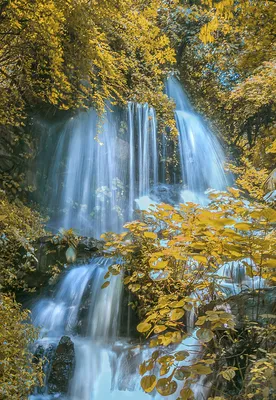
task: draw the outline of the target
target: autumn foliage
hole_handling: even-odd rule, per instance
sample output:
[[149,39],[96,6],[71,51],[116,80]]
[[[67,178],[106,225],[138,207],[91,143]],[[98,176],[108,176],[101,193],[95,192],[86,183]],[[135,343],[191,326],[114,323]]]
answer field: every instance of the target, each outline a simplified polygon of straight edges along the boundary
[[[235,325],[232,314],[222,305],[227,302],[223,284],[224,277],[216,273],[223,264],[231,262],[240,263],[250,278],[257,278],[256,283],[265,278],[270,285],[275,284],[276,278],[275,272],[276,260],[273,250],[276,245],[275,225],[276,221],[276,211],[260,203],[250,202],[241,197],[239,190],[230,188],[227,193],[210,193],[211,204],[204,208],[192,203],[182,204],[178,207],[165,204],[153,207],[151,211],[142,213],[140,220],[129,223],[125,227],[127,231],[118,235],[112,233],[104,235],[107,254],[120,260],[120,264],[109,268],[106,279],[123,269],[125,274],[124,282],[129,291],[133,293],[141,321],[137,327],[138,331],[150,339],[150,347],[157,348],[150,359],[139,367],[142,376],[141,385],[146,392],[151,392],[155,389],[164,396],[175,393],[180,384],[183,398],[191,398],[185,394],[193,395],[191,385],[199,375],[208,375],[214,372],[213,364],[219,360],[223,353],[220,343],[222,332],[232,337]],[[192,309],[198,315],[195,325],[198,329],[194,333],[203,345],[212,341],[216,352],[205,351],[187,367],[183,367],[179,362],[190,356],[189,352],[174,351],[172,346],[162,357],[162,350],[169,345],[178,344],[190,335],[189,314]],[[225,367],[219,372],[226,380],[231,380],[238,368]],[[205,310],[206,306],[213,301],[221,306]],[[158,365],[160,369],[160,379],[153,372]],[[103,287],[108,285],[108,280]]]

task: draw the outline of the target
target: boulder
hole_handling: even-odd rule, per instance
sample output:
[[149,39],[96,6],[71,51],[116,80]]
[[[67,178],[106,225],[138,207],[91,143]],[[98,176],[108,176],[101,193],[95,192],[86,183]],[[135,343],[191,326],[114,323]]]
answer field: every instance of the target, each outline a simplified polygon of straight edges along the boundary
[[50,394],[55,393],[61,393],[66,394],[68,391],[69,385],[74,373],[75,365],[75,355],[74,344],[71,339],[67,336],[63,336],[60,340],[53,357],[50,369],[48,380],[48,391]]

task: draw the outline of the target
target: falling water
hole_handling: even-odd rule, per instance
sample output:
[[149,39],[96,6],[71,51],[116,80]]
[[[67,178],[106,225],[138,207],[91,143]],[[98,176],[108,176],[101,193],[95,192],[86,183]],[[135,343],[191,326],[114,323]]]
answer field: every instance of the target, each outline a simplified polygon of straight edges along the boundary
[[220,190],[224,190],[229,183],[223,168],[225,161],[224,153],[216,138],[210,131],[207,125],[203,120],[193,109],[180,83],[173,77],[168,79],[166,86],[166,92],[175,102],[176,106],[175,115],[179,136],[179,152],[181,167],[182,181],[185,187],[182,193],[183,200],[204,204],[206,199],[204,192],[210,188]]
[[[49,142],[43,143],[40,153],[42,168],[41,190],[43,193],[44,203],[52,212],[49,228],[57,230],[61,227],[67,229],[73,227],[79,234],[99,237],[103,232],[110,231],[120,232],[125,222],[133,219],[134,211],[137,204],[144,209],[142,197],[146,203],[152,202],[151,190],[166,179],[171,173],[171,182],[175,182],[175,176],[178,176],[177,168],[173,171],[166,171],[166,158],[171,156],[166,137],[163,133],[158,145],[156,114],[154,110],[146,105],[129,103],[126,111],[108,108],[102,120],[99,120],[95,111],[80,112],[65,122],[59,130],[50,129],[47,136]],[[228,179],[223,171],[224,157],[222,148],[203,120],[193,109],[179,82],[171,76],[166,85],[166,91],[176,104],[175,116],[179,133],[178,147],[181,171],[182,201],[191,201],[206,204],[205,190],[209,188],[220,190],[226,188]]]
[[251,259],[247,258],[245,259],[239,260],[227,263],[221,266],[219,270],[216,273],[218,282],[220,282],[221,287],[224,292],[226,296],[237,295],[242,291],[251,289],[255,290],[257,289],[264,288],[266,284],[265,279],[255,275],[249,276],[247,273],[247,268],[251,266],[254,270],[255,264]]
[[55,147],[52,143],[55,132],[49,135],[48,143],[44,144],[41,153],[45,153],[46,163],[50,160],[51,164],[43,175],[46,179],[42,182],[45,202],[54,213],[48,226],[57,229],[61,227],[67,229],[73,227],[79,234],[99,237],[103,232],[110,231],[120,232],[124,222],[133,219],[134,198],[148,194],[150,186],[156,184],[158,180],[157,124],[154,110],[146,105],[129,103],[127,113],[116,110],[107,110],[104,117],[104,121],[100,122],[95,111],[81,112],[66,122],[59,133],[59,139]]
[[[49,141],[42,150],[51,161],[42,174],[45,179],[43,183],[45,201],[54,212],[50,222],[51,227],[75,228],[79,233],[96,237],[108,230],[120,232],[125,221],[133,219],[135,207],[146,208],[151,204],[157,204],[150,196],[152,188],[164,181],[167,175],[165,158],[169,156],[166,137],[162,136],[159,148],[157,134],[157,122],[154,110],[146,105],[129,103],[125,113],[118,110],[107,110],[99,132],[99,121],[95,111],[81,112],[63,125],[56,145],[52,144],[53,136],[49,134]],[[38,343],[46,347],[51,343],[56,345],[64,334],[70,336],[74,344],[76,361],[75,371],[67,394],[63,397],[49,395],[47,389],[43,395],[31,396],[34,400],[58,398],[68,400],[80,400],[125,399],[142,400],[150,397],[141,391],[137,370],[140,363],[149,358],[154,350],[146,346],[139,347],[131,345],[128,338],[119,338],[119,322],[121,313],[122,281],[121,276],[114,276],[106,289],[101,289],[106,272],[112,262],[99,257],[86,265],[75,267],[66,273],[52,298],[41,299],[33,309],[34,324],[41,327],[41,337]],[[223,169],[224,158],[222,149],[202,119],[195,113],[178,81],[170,77],[166,86],[168,95],[174,99],[176,104],[175,116],[179,133],[179,155],[181,170],[182,197],[184,201],[206,202],[205,190],[209,188],[225,189],[227,182]],[[194,317],[193,311],[189,317],[190,336],[179,345],[179,350],[188,349],[195,356],[201,350],[193,329]],[[205,393],[199,384],[193,388],[196,398],[205,398]],[[159,399],[159,395],[155,393],[152,397]],[[82,315],[85,308],[86,318]],[[174,394],[169,400],[176,399]]]
[[[145,345],[141,346],[130,343],[128,338],[120,338],[118,334],[121,308],[122,280],[120,275],[112,277],[110,285],[105,289],[101,289],[108,267],[112,264],[112,260],[103,258],[96,258],[86,265],[74,267],[63,278],[52,298],[40,299],[33,309],[33,319],[36,326],[42,327],[37,345],[44,346],[46,355],[48,347],[56,347],[62,335],[69,335],[74,344],[76,363],[73,377],[69,386],[67,394],[49,393],[47,383],[44,393],[31,396],[31,400],[101,400],[106,398],[116,400],[126,399],[145,400],[151,397],[141,391],[138,368],[141,363],[151,357],[154,350]],[[182,365],[187,365],[196,358],[200,351],[200,347],[196,336],[192,335],[186,339],[178,346],[177,350],[188,350],[191,354]],[[82,308],[84,301],[86,305],[87,322],[82,334],[78,335],[78,328],[83,322]],[[156,393],[152,396],[159,400],[163,397]],[[167,400],[173,400],[175,396],[169,396]],[[193,386],[195,393],[199,388]],[[50,374],[48,370],[48,379]]]

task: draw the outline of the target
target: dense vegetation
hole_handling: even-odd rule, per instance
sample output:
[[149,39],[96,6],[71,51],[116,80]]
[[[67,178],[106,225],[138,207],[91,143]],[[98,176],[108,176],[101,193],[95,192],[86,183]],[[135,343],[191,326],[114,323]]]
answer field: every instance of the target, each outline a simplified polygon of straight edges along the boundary
[[26,399],[31,390],[35,386],[39,386],[43,381],[43,376],[41,366],[41,361],[33,360],[32,354],[28,349],[29,347],[38,336],[36,330],[31,324],[26,322],[29,320],[29,311],[22,311],[20,305],[15,300],[8,296],[2,294],[0,304],[0,311],[1,325],[0,334],[1,352],[0,375],[0,400]]
[[[26,204],[24,173],[22,159],[31,157],[35,144],[28,130],[28,116],[35,110],[72,110],[94,106],[102,115],[106,100],[122,105],[130,100],[149,103],[157,109],[162,133],[169,125],[171,137],[175,140],[173,105],[163,93],[164,79],[171,70],[178,74],[199,109],[210,119],[228,148],[230,157],[237,164],[228,166],[236,175],[241,192],[232,189],[225,195],[212,194],[213,201],[206,210],[194,205],[180,206],[179,210],[165,205],[141,216],[141,221],[128,224],[128,234],[109,237],[107,245],[123,256],[129,276],[124,280],[128,288],[136,297],[141,323],[137,329],[149,337],[153,332],[158,335],[158,342],[166,346],[180,341],[186,335],[182,320],[185,312],[196,306],[199,314],[197,335],[202,342],[212,344],[205,356],[188,370],[179,369],[176,363],[188,356],[172,352],[164,358],[157,352],[141,369],[141,376],[159,363],[164,375],[170,366],[176,364],[173,375],[158,381],[154,375],[142,378],[142,386],[148,393],[156,386],[161,394],[167,395],[176,389],[176,380],[188,379],[181,393],[182,399],[193,398],[189,384],[197,374],[208,374],[215,370],[228,381],[233,380],[231,397],[268,399],[273,385],[273,326],[262,321],[256,325],[244,325],[242,336],[251,339],[257,335],[261,349],[247,354],[246,363],[236,356],[233,363],[218,363],[225,354],[222,337],[233,342],[242,341],[235,331],[231,316],[226,312],[206,309],[207,298],[223,303],[215,271],[221,263],[250,257],[255,265],[246,265],[248,275],[267,279],[270,285],[275,284],[275,213],[273,200],[268,206],[264,200],[265,193],[275,191],[275,158],[276,150],[275,105],[276,92],[275,27],[276,4],[274,0],[215,1],[182,0],[103,0],[99,1],[67,0],[0,0],[0,143],[1,147],[0,240],[0,286],[2,293],[0,303],[1,321],[5,321],[0,330],[0,399],[26,399],[27,394],[41,377],[40,365],[31,364],[31,354],[25,347],[37,336],[32,327],[24,322],[29,315],[21,310],[11,294],[20,288],[27,290],[25,276],[36,264],[33,242],[43,234],[42,218]],[[205,293],[196,301],[189,295],[197,289]],[[169,247],[163,247],[160,240],[169,240]],[[214,392],[217,400],[228,395]],[[186,269],[189,264],[193,262],[193,274]],[[109,273],[119,273],[115,266]]]
[[[202,344],[212,342],[210,346],[204,348],[188,367],[181,366],[180,362],[193,355],[194,349],[186,351],[174,351],[172,347],[162,353],[161,348],[154,352],[151,358],[140,366],[141,376],[150,371],[150,375],[145,375],[140,382],[145,392],[151,392],[156,388],[161,395],[166,396],[175,393],[179,385],[182,389],[180,399],[193,399],[192,385],[199,375],[208,375],[216,372],[217,377],[221,376],[227,381],[235,380],[232,385],[228,385],[223,389],[223,384],[217,384],[211,392],[218,399],[239,398],[270,398],[274,367],[272,338],[275,333],[273,326],[265,331],[263,318],[273,321],[274,315],[260,315],[260,297],[256,303],[256,310],[253,319],[262,323],[252,326],[251,347],[242,352],[242,358],[237,347],[231,355],[227,354],[229,343],[239,342],[239,331],[235,330],[235,323],[223,287],[224,277],[217,274],[218,269],[226,263],[238,261],[249,277],[257,277],[256,286],[263,277],[272,284],[276,281],[275,271],[276,259],[273,253],[276,243],[275,229],[276,211],[262,204],[245,202],[237,189],[229,189],[229,193],[210,193],[211,202],[208,207],[203,208],[191,203],[180,205],[179,209],[163,204],[149,212],[142,213],[140,220],[125,225],[128,231],[120,235],[108,234],[104,235],[108,255],[122,260],[122,264],[111,267],[105,279],[118,274],[122,267],[128,274],[123,282],[134,295],[141,322],[137,327],[138,331],[149,337],[153,336],[150,342],[151,347],[162,346],[166,347],[187,338],[190,331],[189,320],[186,316],[192,309],[197,315],[195,325],[199,327],[195,334]],[[262,349],[260,354],[254,346],[254,332],[259,326],[259,344]],[[259,371],[254,369],[255,358],[260,358],[263,368],[261,376],[255,377]],[[157,378],[154,372],[159,365],[161,378]],[[251,328],[248,320],[243,327],[245,332]],[[174,366],[169,376],[164,377]],[[107,279],[104,288],[110,283]],[[264,341],[260,339],[264,334]]]

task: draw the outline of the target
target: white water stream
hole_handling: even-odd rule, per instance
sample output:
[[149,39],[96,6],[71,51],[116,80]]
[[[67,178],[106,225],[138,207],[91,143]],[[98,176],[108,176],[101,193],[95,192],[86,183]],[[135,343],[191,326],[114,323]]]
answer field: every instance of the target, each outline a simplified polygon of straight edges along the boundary
[[[132,219],[135,207],[146,208],[154,202],[150,196],[151,188],[161,182],[165,177],[164,162],[161,167],[159,153],[164,157],[168,152],[165,139],[161,140],[161,151],[158,146],[157,135],[157,123],[154,110],[145,105],[135,105],[130,103],[125,116],[121,117],[120,111],[107,112],[102,130],[99,136],[100,143],[94,139],[97,133],[97,116],[93,110],[71,118],[63,127],[47,168],[47,185],[45,182],[45,196],[48,202],[56,211],[51,220],[51,226],[69,228],[73,227],[84,235],[92,235],[99,237],[101,233],[108,230],[121,231],[123,222]],[[121,276],[113,277],[110,286],[102,291],[101,286],[104,281],[104,276],[111,261],[99,258],[84,266],[77,266],[67,272],[52,298],[45,298],[38,301],[33,310],[34,323],[41,328],[41,339],[37,342],[45,347],[51,344],[56,346],[60,338],[64,335],[70,336],[75,345],[76,367],[67,395],[48,394],[47,385],[44,393],[31,396],[31,400],[50,399],[83,400],[128,399],[139,400],[162,397],[154,392],[151,396],[144,393],[140,387],[139,364],[144,360],[149,358],[153,350],[144,346],[138,347],[132,344],[129,338],[120,338],[119,332],[122,309],[121,304],[123,290]],[[179,132],[179,155],[181,167],[182,193],[182,201],[194,201],[204,204],[206,200],[205,192],[208,188],[225,189],[228,183],[223,170],[224,156],[221,147],[202,119],[195,113],[178,81],[171,77],[167,84],[167,94],[176,101],[176,119]],[[195,355],[201,350],[192,328],[190,336],[179,346],[179,350],[187,349]],[[203,377],[193,388],[197,400],[203,400],[207,398],[208,387],[204,386]],[[82,309],[87,304],[87,318],[85,330],[79,331]],[[189,323],[193,324],[194,316],[190,315]],[[168,398],[174,400],[178,396],[174,394]],[[229,271],[225,267],[221,275]],[[126,316],[124,324],[128,324]]]

